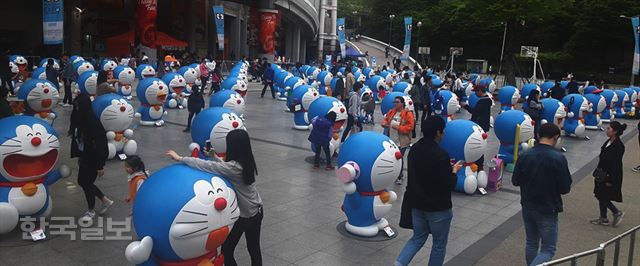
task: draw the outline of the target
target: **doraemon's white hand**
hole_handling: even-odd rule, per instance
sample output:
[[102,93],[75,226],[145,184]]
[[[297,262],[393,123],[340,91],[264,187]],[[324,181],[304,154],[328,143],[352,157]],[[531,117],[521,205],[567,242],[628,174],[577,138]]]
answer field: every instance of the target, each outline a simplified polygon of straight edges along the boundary
[[48,114],[48,119],[52,120],[56,118],[56,117],[55,113],[51,112]]
[[71,170],[69,166],[63,164],[63,165],[60,166],[59,171],[60,174],[62,178],[65,178],[71,175]]
[[134,132],[133,131],[132,129],[126,129],[123,133],[124,137],[129,138],[131,138],[132,137]]
[[115,139],[116,135],[116,133],[112,131],[107,131],[106,133],[106,137],[108,141],[111,141]]
[[134,241],[128,245],[125,251],[125,256],[130,263],[137,264],[141,264],[148,260],[149,260],[153,246],[153,241],[150,236],[146,236],[140,241]]
[[137,118],[141,118],[142,114],[141,116],[141,113],[137,112],[133,115]]
[[354,182],[349,182],[343,185],[343,190],[345,193],[346,194],[352,194],[356,192],[356,186]]

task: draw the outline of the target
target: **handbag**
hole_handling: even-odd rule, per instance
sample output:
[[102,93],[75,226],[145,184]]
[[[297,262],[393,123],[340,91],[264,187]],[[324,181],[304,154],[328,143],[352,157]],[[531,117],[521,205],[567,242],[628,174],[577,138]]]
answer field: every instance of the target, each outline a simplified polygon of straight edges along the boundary
[[605,182],[609,175],[601,168],[597,168],[593,171],[592,175],[593,175],[595,180],[597,183],[601,183]]

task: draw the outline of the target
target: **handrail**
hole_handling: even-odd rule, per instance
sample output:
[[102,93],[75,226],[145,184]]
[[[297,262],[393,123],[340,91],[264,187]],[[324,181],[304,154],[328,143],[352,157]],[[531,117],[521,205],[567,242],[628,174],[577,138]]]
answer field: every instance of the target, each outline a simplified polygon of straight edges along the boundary
[[[360,35],[358,39],[363,39],[367,41],[372,42],[378,46],[372,46],[372,47],[382,51],[384,52],[384,46],[385,47],[390,47],[390,49],[398,54],[402,55],[402,50],[388,44],[364,35]],[[409,57],[409,61],[420,68],[422,68],[422,67],[413,57]],[[382,46],[383,48],[379,48]]]

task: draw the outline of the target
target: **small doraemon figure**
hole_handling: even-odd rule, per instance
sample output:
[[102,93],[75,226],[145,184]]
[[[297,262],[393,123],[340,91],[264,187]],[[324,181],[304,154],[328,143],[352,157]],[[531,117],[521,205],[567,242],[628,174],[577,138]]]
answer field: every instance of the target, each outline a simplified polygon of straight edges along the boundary
[[333,80],[334,76],[328,71],[323,71],[318,74],[318,91],[321,95],[327,95],[328,88],[332,87],[331,86],[331,81]]
[[105,129],[108,142],[108,159],[113,159],[117,154],[122,153],[128,156],[135,155],[137,151],[137,145],[136,141],[131,139],[133,136],[133,131],[130,127],[133,121],[134,115],[134,107],[125,100],[122,96],[114,93],[110,93],[96,97],[92,104],[92,108],[97,117]]
[[117,89],[119,94],[129,100],[132,98],[133,84],[135,80],[135,71],[131,68],[127,66],[117,66],[114,71],[114,78],[118,80],[118,84]]
[[455,187],[455,191],[468,194],[474,194],[478,188],[486,188],[487,184],[487,174],[483,171],[478,171],[478,166],[475,162],[479,160],[484,155],[487,145],[487,134],[476,123],[466,120],[456,120],[448,122],[444,131],[444,136],[439,144],[443,149],[447,151],[450,157],[454,162],[463,161],[464,165],[457,173],[457,182]]
[[115,69],[118,65],[117,64],[114,60],[107,58],[106,58],[102,60],[100,64],[100,68],[101,70],[106,72],[107,76],[107,79],[114,79],[115,77],[114,73]]
[[501,108],[501,112],[505,111],[514,110],[517,103],[520,98],[520,94],[518,89],[513,86],[504,86],[499,90],[498,99],[500,101],[501,105],[500,110]]
[[390,223],[383,217],[392,209],[392,204],[397,198],[396,192],[386,190],[394,181],[400,173],[402,166],[402,155],[397,145],[385,135],[370,131],[365,131],[350,136],[344,143],[337,162],[340,167],[336,172],[339,182],[343,185],[343,190],[346,194],[341,208],[348,218],[345,226],[347,231],[355,235],[365,237],[374,237]]
[[495,133],[500,142],[498,157],[503,160],[504,163],[512,163],[514,159],[514,152],[516,137],[516,128],[519,124],[520,128],[519,141],[519,151],[526,151],[529,147],[527,143],[529,140],[534,138],[534,121],[524,112],[517,110],[510,110],[502,113],[495,119],[494,130],[495,128]]
[[337,99],[333,97],[327,96],[322,96],[312,102],[311,103],[308,110],[308,118],[310,122],[316,117],[325,117],[328,113],[332,111],[336,113],[336,118],[333,129],[334,134],[330,141],[329,150],[332,155],[339,150],[340,144],[340,137],[339,133],[341,128],[344,124],[348,117],[346,108],[342,102]]
[[184,164],[175,164],[163,168],[152,174],[144,183],[137,192],[133,208],[133,225],[140,241],[135,241],[129,244],[125,251],[125,256],[129,262],[139,265],[200,265],[223,266],[224,260],[220,248],[230,233],[234,223],[240,215],[236,195],[230,182],[220,175],[215,173],[210,173],[191,168]]
[[618,100],[614,105],[615,115],[616,118],[622,118],[626,117],[626,112],[625,107],[629,101],[630,99],[628,94],[622,90],[614,90],[614,92],[617,96]]
[[17,97],[25,102],[25,114],[39,118],[46,121],[50,124],[54,122],[56,115],[52,110],[53,106],[58,102],[59,94],[54,84],[45,79],[30,79],[21,86],[21,88],[18,92]]
[[382,91],[386,91],[387,87],[383,77],[376,75],[374,75],[374,76],[368,79],[365,83],[373,92],[373,96],[375,101],[378,102],[385,96],[381,97],[380,96],[380,90],[382,87]]
[[602,122],[600,117],[602,112],[606,107],[606,101],[604,97],[599,94],[591,93],[587,93],[584,97],[588,100],[590,108],[589,112],[584,115],[585,128],[588,129],[596,130],[601,128]]
[[165,103],[165,107],[172,109],[177,108],[182,109],[187,107],[187,100],[184,93],[186,88],[187,84],[184,77],[177,73],[170,72],[166,74],[161,78],[163,82],[168,85],[169,89],[169,94]]
[[606,108],[603,110],[601,120],[602,118],[602,122],[606,122],[607,123],[613,120],[615,117],[616,112],[614,108],[616,105],[618,100],[618,96],[614,91],[609,89],[606,89],[601,92],[601,95],[605,98],[606,104]]
[[195,83],[198,81],[199,77],[198,72],[196,69],[189,66],[183,66],[178,70],[178,74],[182,75],[183,76],[185,81],[186,81],[186,85],[184,93],[185,95],[186,96],[190,94],[192,90],[191,88],[195,85],[199,85]]
[[541,92],[541,91],[540,87],[535,83],[530,83],[523,86],[520,93],[523,101],[526,101],[532,90],[537,90]]
[[542,93],[541,96],[543,98],[547,98],[548,96],[549,90],[555,86],[555,83],[551,81],[546,81],[540,85],[540,89]]
[[20,55],[13,55],[9,57],[11,63],[12,61],[17,67],[18,65],[19,72],[23,74],[23,76],[27,76],[26,74],[28,65],[28,61],[24,56]]
[[28,116],[10,116],[0,120],[0,132],[2,136],[0,146],[0,158],[1,162],[0,167],[0,234],[8,233],[16,227],[20,217],[27,216],[35,217],[40,216],[48,216],[52,209],[52,201],[47,188],[60,179],[70,175],[70,168],[63,165],[57,170],[53,170],[59,157],[60,151],[60,144],[57,133],[49,124],[42,120]]
[[459,102],[458,97],[452,92],[448,90],[439,90],[434,97],[433,109],[436,114],[439,115],[448,122],[453,120],[455,114],[461,108]]
[[631,118],[635,117],[636,108],[635,107],[636,101],[638,100],[638,96],[636,92],[633,88],[628,87],[628,88],[621,89],[628,95],[629,100],[625,103],[624,107],[625,113],[627,117]]
[[399,82],[394,85],[393,84],[392,91],[395,92],[401,92],[405,94],[408,94],[411,89],[412,85],[406,82],[402,81],[400,82]]
[[242,96],[244,97],[246,95],[247,91],[247,84],[241,80],[238,79],[234,77],[232,77],[224,80],[221,85],[221,89],[224,90],[232,90],[238,93]]
[[48,59],[52,59],[53,61],[53,65],[54,69],[58,70],[60,69],[60,65],[59,60],[58,60],[54,58],[48,57],[41,59],[41,60],[38,66],[41,67],[46,68],[48,61]]
[[579,137],[585,137],[585,132],[584,115],[589,112],[589,108],[590,109],[588,100],[579,94],[569,94],[562,99],[563,104],[567,107],[568,112],[567,117],[564,122],[564,131],[566,135],[570,136]]
[[289,109],[294,115],[294,124],[293,128],[300,130],[307,130],[309,127],[310,119],[309,119],[307,111],[312,103],[314,101],[320,97],[320,93],[316,89],[309,85],[302,85],[293,90],[287,101],[287,105]]
[[34,79],[41,79],[46,80],[46,71],[45,67],[37,67],[32,73],[31,78]]
[[142,125],[149,126],[153,125],[160,126],[164,124],[163,116],[167,113],[163,106],[166,101],[168,93],[168,86],[161,80],[157,78],[146,78],[139,82],[136,89],[137,95],[141,105],[137,110],[135,116],[141,120],[138,122]]
[[561,129],[563,129],[564,125],[564,120],[567,115],[564,104],[558,100],[553,98],[546,98],[540,101],[543,107],[541,111],[541,123],[544,124],[549,123],[553,123]]
[[245,102],[244,98],[240,94],[235,91],[231,90],[221,90],[211,96],[209,103],[209,107],[223,107],[231,110],[235,113],[242,118],[244,114],[245,106]]
[[316,80],[318,76],[321,71],[321,70],[313,66],[312,66],[308,68],[306,74],[310,81],[312,82]]
[[136,76],[139,80],[143,80],[147,78],[151,78],[156,76],[156,71],[154,67],[150,65],[146,64],[140,64],[136,69]]
[[78,87],[78,91],[75,92],[77,93],[85,93],[91,96],[95,96],[97,92],[97,86],[98,72],[96,71],[85,71],[85,72],[81,74],[77,81]]
[[235,113],[229,109],[221,107],[209,107],[198,114],[194,119],[192,123],[191,135],[193,142],[189,145],[189,149],[193,157],[208,158],[212,151],[219,158],[224,158],[227,149],[226,142],[226,137],[229,132],[236,129],[246,130],[242,119]]

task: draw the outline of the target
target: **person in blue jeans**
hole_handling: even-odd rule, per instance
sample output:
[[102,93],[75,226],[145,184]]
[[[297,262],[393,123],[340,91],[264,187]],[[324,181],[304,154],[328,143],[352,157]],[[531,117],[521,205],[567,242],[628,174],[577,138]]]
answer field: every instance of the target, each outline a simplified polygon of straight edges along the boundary
[[[421,126],[423,138],[411,146],[408,156],[408,181],[402,205],[400,227],[413,229],[413,236],[408,241],[395,261],[394,265],[399,266],[409,265],[416,253],[422,248],[431,233],[433,239],[433,244],[428,265],[433,266],[442,265],[445,257],[451,221],[453,216],[452,210],[451,193],[456,183],[456,174],[462,165],[461,161],[451,166],[449,154],[437,144],[444,136],[445,121],[439,116],[432,116],[425,119]],[[428,161],[423,158],[430,158]]]
[[337,116],[335,112],[331,111],[324,117],[316,117],[312,119],[311,126],[311,131],[308,139],[312,144],[315,150],[314,164],[313,168],[319,168],[320,153],[324,150],[326,157],[326,170],[330,170],[334,169],[331,163],[331,159],[332,155],[330,152],[330,142],[333,135],[333,126],[335,122]]
[[558,234],[558,214],[564,210],[561,196],[570,192],[572,181],[566,158],[555,148],[560,137],[561,131],[554,123],[548,123],[541,126],[539,130],[539,144],[519,157],[513,172],[512,181],[513,185],[520,187],[522,211],[526,237],[526,244],[525,253],[527,265],[537,265],[551,260],[555,254]]

